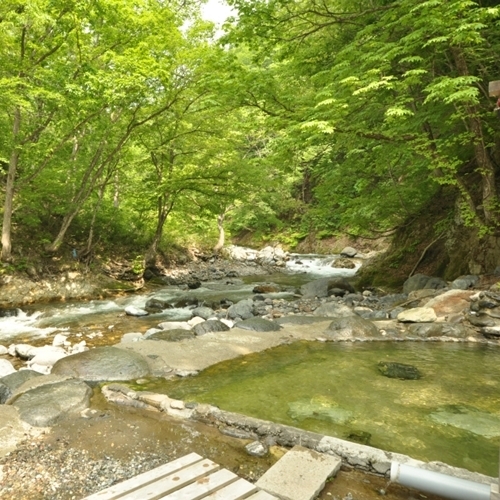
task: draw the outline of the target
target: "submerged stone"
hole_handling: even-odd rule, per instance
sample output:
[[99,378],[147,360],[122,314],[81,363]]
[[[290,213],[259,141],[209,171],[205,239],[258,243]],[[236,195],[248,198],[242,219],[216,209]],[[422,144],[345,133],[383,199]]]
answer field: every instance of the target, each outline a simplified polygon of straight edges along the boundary
[[493,438],[500,437],[500,416],[488,413],[466,405],[447,405],[430,414],[430,419],[442,425],[447,425],[467,431],[471,432],[489,439]]
[[313,419],[326,420],[339,424],[345,424],[352,420],[354,416],[353,412],[344,408],[338,407],[336,403],[326,398],[321,397],[304,400],[300,400],[290,403],[288,413],[293,419],[300,421],[311,418]]
[[415,380],[421,378],[421,374],[419,370],[415,367],[411,365],[401,363],[393,362],[388,362],[382,361],[378,363],[378,368],[381,373],[385,376],[389,378],[393,378],[405,380]]

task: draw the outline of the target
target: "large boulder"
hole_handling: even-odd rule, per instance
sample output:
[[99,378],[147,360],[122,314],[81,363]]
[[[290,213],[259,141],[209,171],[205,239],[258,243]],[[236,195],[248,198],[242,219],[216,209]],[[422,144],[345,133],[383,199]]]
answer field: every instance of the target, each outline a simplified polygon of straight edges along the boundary
[[42,376],[42,374],[36,371],[27,369],[28,370],[21,370],[0,378],[0,404],[5,403],[12,395],[16,389],[22,385],[28,380]]
[[441,294],[436,297],[429,300],[424,306],[433,308],[437,316],[441,317],[463,313],[470,308],[470,298],[473,292],[471,291],[460,289],[453,289]]
[[324,335],[330,340],[336,341],[357,340],[370,340],[383,338],[383,336],[376,326],[370,321],[355,315],[335,319],[324,332]]
[[475,275],[464,275],[466,276],[461,276],[457,278],[450,284],[450,288],[453,289],[463,290],[467,290],[474,287],[479,281],[479,276]]
[[354,258],[358,252],[353,247],[347,246],[340,252],[340,255],[343,257]]
[[447,287],[447,282],[441,279],[442,278],[431,277],[421,274],[415,274],[406,280],[403,286],[403,292],[408,295],[410,292],[422,289],[441,289]]
[[419,338],[423,338],[446,337],[458,339],[465,339],[476,334],[470,327],[469,327],[461,323],[435,322],[437,323],[413,323],[408,326],[408,330],[412,336],[415,336]]
[[87,384],[80,380],[68,380],[60,382],[40,386],[22,394],[10,403],[17,408],[21,419],[31,425],[41,427],[45,427],[53,425],[63,417],[69,414],[77,414],[89,407],[92,390]]
[[278,323],[259,317],[254,317],[256,318],[251,318],[241,321],[236,324],[236,327],[239,328],[252,331],[261,332],[278,331],[282,328]]
[[139,354],[134,352],[114,347],[99,347],[88,351],[68,356],[56,362],[52,369],[52,374],[79,378],[89,382],[110,381],[126,381],[145,377],[150,374],[150,370],[147,360]]

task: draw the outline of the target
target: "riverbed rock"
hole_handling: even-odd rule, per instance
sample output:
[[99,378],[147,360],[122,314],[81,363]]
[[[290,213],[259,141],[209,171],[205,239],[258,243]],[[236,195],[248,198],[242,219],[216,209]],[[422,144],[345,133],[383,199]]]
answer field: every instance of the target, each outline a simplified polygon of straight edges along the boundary
[[447,283],[440,278],[432,277],[426,275],[420,274],[415,274],[406,280],[403,286],[403,292],[407,294],[413,291],[423,289],[441,289],[447,287]]
[[18,409],[12,406],[4,405],[0,405],[0,458],[15,450],[18,443],[22,441],[26,440],[27,436],[31,429],[31,427],[28,423],[21,420]]
[[408,331],[410,332],[410,336],[416,336],[414,337],[425,339],[425,338],[444,337],[459,339],[466,339],[475,336],[474,330],[461,323],[434,322],[436,323],[413,323],[408,326]]
[[160,299],[156,298],[152,298],[148,299],[145,305],[145,310],[148,312],[153,313],[161,311],[165,309],[172,308],[173,306],[172,304],[165,300]]
[[169,321],[167,322],[163,322],[159,324],[158,323],[158,328],[165,331],[178,329],[191,330],[192,326],[187,322],[183,321]]
[[280,288],[276,285],[272,284],[261,284],[255,286],[252,291],[257,294],[276,293],[280,292]]
[[216,315],[215,314],[214,310],[208,307],[204,306],[201,306],[196,308],[192,310],[193,315],[201,318],[205,320],[209,320],[207,319],[212,318]]
[[11,404],[18,409],[20,418],[31,425],[39,427],[45,427],[53,425],[59,420],[69,414],[77,415],[83,410],[89,407],[92,390],[87,384],[80,380],[68,380],[61,382],[41,386],[24,393],[14,400]]
[[129,306],[125,308],[125,313],[130,316],[140,317],[149,315],[149,312],[144,309],[139,308],[134,306]]
[[355,291],[354,287],[344,278],[322,278],[302,285],[300,290],[304,299],[315,298],[323,298],[329,296],[329,290],[334,289],[340,289],[345,290],[350,293],[354,293]]
[[398,321],[405,323],[422,323],[433,322],[437,320],[436,312],[430,307],[419,307],[410,309],[400,312],[397,316]]
[[330,421],[339,424],[345,424],[352,420],[355,414],[350,410],[339,407],[336,402],[325,397],[313,397],[313,398],[294,401],[288,404],[289,408],[287,412],[294,420],[301,421],[307,419],[314,419]]
[[464,275],[466,276],[461,276],[457,278],[450,284],[450,288],[452,289],[467,290],[473,288],[479,281],[479,276],[475,275]]
[[344,269],[353,269],[357,266],[354,262],[347,258],[340,258],[336,259],[332,262],[331,267],[335,268]]
[[4,377],[8,375],[16,372],[16,370],[10,361],[5,359],[0,359],[0,377]]
[[254,303],[252,299],[244,299],[231,306],[227,309],[227,313],[230,319],[234,319],[239,318],[243,319],[247,319],[253,317],[253,311]]
[[261,332],[278,331],[282,328],[278,323],[259,317],[254,317],[256,318],[251,318],[241,321],[236,324],[236,327],[239,328],[252,331]]
[[416,380],[421,378],[421,374],[419,370],[415,366],[407,364],[395,362],[381,361],[378,364],[378,369],[381,373],[383,375],[389,378],[394,378],[404,380]]
[[42,376],[42,374],[33,370],[26,369],[28,370],[20,370],[0,378],[0,404],[4,404],[13,394],[15,390],[21,386],[27,381],[33,378],[40,377]]
[[257,457],[261,458],[267,456],[269,453],[269,447],[265,444],[259,441],[253,441],[245,446],[245,449],[247,453],[251,456]]
[[464,405],[447,405],[436,410],[429,415],[433,421],[444,426],[452,426],[484,437],[488,439],[492,439],[500,437],[500,416],[486,412],[470,406]]
[[453,289],[441,294],[436,297],[429,300],[424,306],[434,309],[437,317],[444,317],[462,313],[469,309],[470,305],[470,298],[473,293],[473,291],[458,289]]
[[319,316],[333,318],[339,318],[348,316],[352,316],[356,314],[351,307],[341,303],[335,302],[328,302],[319,306],[314,312],[314,316]]
[[340,255],[343,257],[354,258],[358,252],[353,247],[347,246],[340,252]]
[[27,364],[29,368],[44,374],[50,373],[52,366],[59,360],[67,356],[67,352],[61,347],[56,347],[49,345],[37,348],[35,356],[29,360]]
[[147,340],[163,341],[172,342],[177,342],[183,340],[190,339],[194,339],[196,336],[194,332],[189,330],[179,329],[172,329],[174,330],[158,331],[153,333],[147,336]]
[[356,315],[354,315],[335,319],[323,333],[328,338],[326,339],[336,341],[357,340],[370,340],[383,338],[383,336],[377,327],[370,321]]
[[218,332],[229,331],[230,329],[226,324],[216,319],[210,319],[193,327],[192,331],[196,336],[200,336],[209,333]]
[[82,379],[89,382],[110,381],[119,381],[134,380],[138,378],[147,377],[150,373],[149,365],[146,359],[138,353],[114,347],[98,347],[85,352],[68,356],[56,362],[52,369],[53,374],[65,376],[70,376]]

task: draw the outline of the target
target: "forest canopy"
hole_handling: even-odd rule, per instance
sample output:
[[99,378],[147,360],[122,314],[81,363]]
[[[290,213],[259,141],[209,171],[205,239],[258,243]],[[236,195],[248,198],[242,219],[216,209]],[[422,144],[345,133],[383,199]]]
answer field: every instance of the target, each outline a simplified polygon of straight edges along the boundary
[[218,225],[234,234],[246,231],[293,245],[311,233],[318,237],[345,233],[356,236],[390,234],[430,208],[445,190],[453,196],[452,208],[437,227],[429,228],[430,238],[455,222],[476,230],[478,237],[496,236],[500,226],[500,210],[497,173],[500,159],[499,122],[487,82],[500,79],[500,7],[492,0],[360,0],[227,0],[237,14],[226,22],[222,38],[213,25],[200,17],[200,1],[118,0],[4,0],[0,6],[0,165],[2,221],[2,261],[14,259],[21,240],[54,253],[67,243],[90,255],[95,246],[127,241],[143,249],[150,259],[169,242],[192,236],[206,244],[216,244]]

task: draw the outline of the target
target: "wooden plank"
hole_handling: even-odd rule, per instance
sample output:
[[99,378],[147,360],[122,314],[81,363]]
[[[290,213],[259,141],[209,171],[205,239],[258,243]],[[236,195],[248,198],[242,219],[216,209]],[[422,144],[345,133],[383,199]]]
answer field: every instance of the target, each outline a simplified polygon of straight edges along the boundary
[[225,486],[238,480],[238,476],[226,469],[222,469],[205,477],[200,478],[196,482],[189,485],[166,496],[160,497],[164,500],[197,500],[205,498],[209,494]]
[[177,471],[152,483],[146,485],[129,493],[119,496],[120,500],[157,500],[172,492],[180,489],[213,472],[217,471],[221,467],[217,464],[207,459],[201,461]]
[[241,478],[227,486],[212,493],[205,497],[204,496],[204,500],[237,500],[246,499],[248,496],[250,494],[257,491],[257,487],[251,483]]
[[277,500],[277,497],[272,495],[268,493],[263,490],[260,490],[246,499],[248,500]]
[[489,82],[489,96],[492,97],[499,97],[500,95],[500,80],[496,81],[493,81]]
[[90,495],[82,500],[112,500],[120,498],[124,494],[144,486],[173,473],[177,472],[187,466],[200,462],[204,458],[196,453],[191,453],[187,455],[156,468],[119,483],[97,493]]

